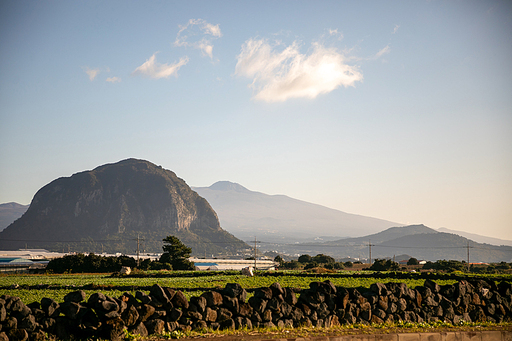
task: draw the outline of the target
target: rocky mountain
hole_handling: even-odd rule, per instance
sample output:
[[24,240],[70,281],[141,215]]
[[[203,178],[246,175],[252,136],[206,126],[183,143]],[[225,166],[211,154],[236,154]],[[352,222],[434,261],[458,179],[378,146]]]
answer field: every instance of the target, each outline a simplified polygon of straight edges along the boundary
[[276,241],[288,243],[310,240],[333,240],[345,237],[357,237],[378,232],[400,224],[369,217],[347,213],[322,206],[291,198],[284,195],[270,195],[249,190],[239,184],[227,181],[219,181],[209,187],[192,187],[198,194],[207,199],[218,214],[222,227],[242,239],[249,240],[257,239],[263,241]]
[[0,249],[17,249],[22,247],[37,248],[47,248],[51,250],[80,251],[135,252],[137,236],[139,238],[141,250],[147,252],[162,252],[162,239],[169,235],[175,235],[193,249],[195,255],[213,254],[217,255],[233,253],[248,246],[243,242],[221,228],[216,213],[206,200],[190,189],[188,185],[173,172],[144,160],[128,159],[117,163],[104,165],[92,170],[57,179],[37,191],[26,213],[0,233]]
[[30,205],[23,205],[13,202],[8,203],[0,204],[0,232],[17,219],[21,217],[25,213],[29,206]]
[[475,242],[455,234],[439,232],[423,225],[412,225],[410,226],[393,227],[379,233],[358,238],[350,238],[322,243],[313,243],[291,244],[278,246],[290,253],[315,255],[321,253],[327,254],[336,258],[342,258],[346,257],[368,259],[370,250],[369,244],[371,244],[372,259],[381,258],[391,258],[395,255],[406,253],[418,259],[434,261],[442,259],[467,260],[468,244],[470,253],[470,262],[512,262],[512,246],[499,246]]

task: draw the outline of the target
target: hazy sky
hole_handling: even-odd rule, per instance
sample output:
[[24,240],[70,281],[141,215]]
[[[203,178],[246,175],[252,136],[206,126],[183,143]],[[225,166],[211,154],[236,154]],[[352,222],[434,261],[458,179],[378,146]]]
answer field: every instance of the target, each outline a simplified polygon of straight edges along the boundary
[[37,190],[54,179],[131,157],[148,160],[173,171],[191,186],[208,186],[219,180],[229,180],[261,193],[282,194],[348,212],[390,220],[399,223],[422,223],[433,228],[443,227],[512,240],[512,1],[100,1],[0,1],[0,202],[29,203]]

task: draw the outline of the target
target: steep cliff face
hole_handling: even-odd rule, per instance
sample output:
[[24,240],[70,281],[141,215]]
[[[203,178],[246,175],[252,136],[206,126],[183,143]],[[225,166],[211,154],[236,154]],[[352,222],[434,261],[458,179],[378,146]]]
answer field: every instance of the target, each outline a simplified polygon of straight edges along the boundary
[[39,190],[34,197],[30,207],[24,215],[0,233],[0,247],[13,249],[25,246],[59,248],[71,243],[79,251],[92,247],[99,248],[100,244],[106,245],[118,252],[133,252],[134,239],[139,235],[144,241],[145,250],[161,252],[161,239],[169,235],[176,235],[199,253],[207,253],[232,252],[239,248],[244,248],[245,244],[221,228],[216,214],[206,200],[190,189],[188,185],[174,173],[144,160],[129,159],[113,164],[109,164],[53,181]]

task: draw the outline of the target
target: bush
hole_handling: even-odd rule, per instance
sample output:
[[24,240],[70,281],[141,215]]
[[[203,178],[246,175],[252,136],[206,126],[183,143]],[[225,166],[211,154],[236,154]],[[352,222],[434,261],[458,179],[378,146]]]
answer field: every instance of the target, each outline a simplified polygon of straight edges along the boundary
[[352,268],[354,263],[350,262],[352,261],[348,261],[343,263],[344,267],[351,268]]
[[399,270],[399,264],[390,260],[380,259],[376,259],[369,269],[371,270],[378,271],[395,271]]
[[416,258],[412,257],[407,261],[407,265],[419,265],[419,261]]
[[305,264],[306,263],[310,263],[312,261],[312,257],[309,255],[305,254],[300,256],[299,255],[298,262]]

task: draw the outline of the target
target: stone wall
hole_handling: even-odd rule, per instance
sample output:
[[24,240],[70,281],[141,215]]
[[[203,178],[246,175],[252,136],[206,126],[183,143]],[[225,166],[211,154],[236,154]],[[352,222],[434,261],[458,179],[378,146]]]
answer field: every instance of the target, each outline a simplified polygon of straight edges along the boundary
[[42,340],[49,336],[61,340],[95,338],[119,340],[125,336],[125,330],[141,335],[160,334],[165,331],[200,329],[226,329],[262,327],[295,327],[303,325],[327,327],[340,324],[397,322],[395,321],[426,322],[441,320],[457,324],[461,321],[474,322],[490,321],[495,322],[512,321],[512,284],[505,282],[496,285],[494,281],[461,281],[453,285],[440,286],[431,280],[426,280],[423,287],[409,288],[403,283],[373,284],[369,289],[336,287],[329,281],[311,283],[309,289],[282,288],[279,283],[254,290],[254,295],[247,300],[247,291],[236,283],[227,284],[224,289],[208,291],[199,296],[188,300],[181,291],[154,284],[148,294],[138,291],[134,296],[128,293],[116,298],[99,293],[92,294],[86,301],[85,292],[80,290],[68,293],[61,304],[48,298],[26,305],[17,297],[0,295],[0,340]]

